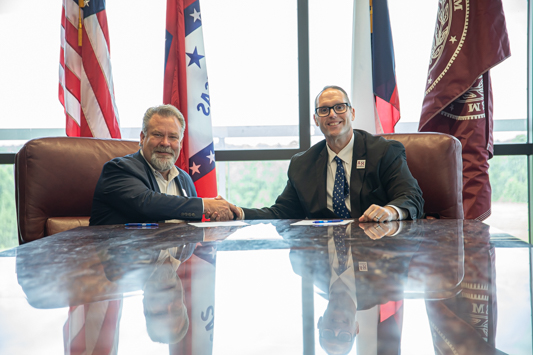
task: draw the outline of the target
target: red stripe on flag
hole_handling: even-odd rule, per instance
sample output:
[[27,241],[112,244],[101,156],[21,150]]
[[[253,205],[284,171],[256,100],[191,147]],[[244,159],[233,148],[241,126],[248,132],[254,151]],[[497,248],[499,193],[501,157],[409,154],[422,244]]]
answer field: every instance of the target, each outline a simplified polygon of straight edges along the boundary
[[65,106],[64,101],[64,93],[63,88],[60,82],[59,84],[59,97],[60,103],[64,106]]
[[66,27],[64,27],[65,33],[65,42],[69,44],[72,49],[76,51],[81,57],[82,55],[82,47],[78,46],[78,28],[68,21],[66,21]]
[[[85,321],[87,317],[87,310],[85,305],[70,307],[69,311],[68,326],[68,336],[66,345],[70,355],[81,355],[85,354],[86,350],[86,338]],[[83,315],[84,317],[83,321],[83,325],[80,329],[77,334],[71,334],[73,324],[71,325],[73,317],[77,316],[73,314],[77,311],[80,312],[80,310],[83,311]]]
[[208,198],[217,196],[217,186],[216,173],[216,169],[213,170],[200,179],[194,183],[199,197]]
[[[184,298],[183,296],[185,306],[190,315],[192,314],[192,310],[193,302],[191,299],[192,291],[192,263],[189,261],[181,264],[177,270],[177,274],[180,279],[181,280],[184,294]],[[169,344],[169,355],[178,355],[193,354],[192,338],[193,340],[192,324],[195,320],[190,318],[190,324],[189,329],[186,334],[182,341],[174,344]]]
[[380,322],[382,322],[394,315],[396,315],[397,311],[401,308],[403,304],[402,300],[398,301],[390,301],[384,304],[380,305]]
[[384,133],[394,133],[394,127],[400,118],[400,113],[398,109],[397,109],[390,103],[384,100],[377,96],[376,97],[376,106],[379,117]]
[[84,69],[97,101],[107,126],[113,138],[120,138],[120,132],[114,110],[109,88],[104,74],[93,49],[85,28],[83,29],[83,42],[84,44],[82,48],[83,58],[82,60]]
[[71,116],[66,115],[66,132],[67,136],[72,137],[80,137],[80,127],[75,120],[70,117]]
[[79,103],[81,100],[81,90],[80,92],[81,83],[80,79],[67,67],[63,70],[65,70],[65,84],[66,88],[78,101]]
[[60,49],[60,63],[61,67],[65,68],[64,57],[64,49],[62,46]]
[[107,45],[109,53],[110,51],[110,41],[108,31],[108,26],[106,14],[104,11],[99,11],[101,12],[96,13],[97,18],[105,38]]
[[[187,81],[186,70],[187,66],[185,58],[185,27],[183,15],[184,11],[183,1],[167,0],[167,6],[166,27],[168,32],[172,34],[173,38],[165,70],[164,83],[164,93],[163,102],[166,104],[173,104],[183,114],[186,123],[188,122],[187,105]],[[182,151],[175,165],[189,173],[189,143],[188,130],[186,130],[182,143]]]
[[105,317],[101,327],[96,345],[93,351],[93,354],[111,354],[111,350],[113,349],[115,343],[115,339],[118,335],[118,323],[122,300],[114,300],[112,301],[108,301],[108,307],[106,311]]
[[391,96],[389,101],[391,105],[395,107],[399,112],[400,110],[400,104],[398,92],[398,88],[399,87],[395,86],[394,90]]
[[61,24],[64,29],[66,25],[66,23],[65,8],[63,5],[61,15]]
[[79,130],[81,138],[82,137],[93,137],[92,131],[90,129],[87,123],[87,121],[83,111],[83,109],[81,109],[80,112],[80,130]]

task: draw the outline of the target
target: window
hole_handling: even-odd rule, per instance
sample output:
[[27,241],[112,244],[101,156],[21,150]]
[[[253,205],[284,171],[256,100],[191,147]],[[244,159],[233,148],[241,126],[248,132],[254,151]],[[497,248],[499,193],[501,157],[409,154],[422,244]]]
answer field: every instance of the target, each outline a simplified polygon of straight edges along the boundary
[[[337,0],[330,2],[315,0],[276,1],[272,2],[233,0],[223,3],[213,0],[201,0],[201,9],[208,70],[212,117],[220,193],[237,204],[270,205],[285,185],[287,158],[324,138],[311,119],[315,96],[325,84],[337,84],[351,91],[350,71],[353,0]],[[33,3],[5,0],[0,5],[0,44],[12,54],[0,56],[0,96],[3,102],[0,123],[0,164],[3,172],[11,174],[14,155],[27,140],[35,137],[64,135],[64,113],[57,96],[59,59],[61,5],[41,6],[37,12]],[[145,108],[162,102],[166,0],[155,0],[147,7],[137,0],[127,6],[117,2],[107,2],[114,81],[123,137],[137,141]],[[491,71],[493,82],[496,156],[490,163],[494,194],[494,211],[501,203],[520,203],[520,214],[530,208],[528,200],[508,201],[508,192],[503,192],[504,200],[496,195],[503,186],[498,182],[514,159],[518,160],[517,171],[506,182],[516,179],[515,187],[523,193],[531,188],[524,179],[533,138],[528,136],[528,127],[533,127],[528,112],[528,86],[532,79],[528,73],[531,45],[528,41],[530,4],[524,0],[503,0],[511,46],[512,56]],[[423,99],[425,77],[434,28],[437,3],[424,1],[408,6],[402,1],[389,1],[402,118],[396,127],[397,132],[416,132]],[[281,185],[259,184],[262,168],[284,181]],[[245,185],[264,188],[257,194],[263,197],[252,200],[241,193]],[[15,219],[7,206],[0,214],[4,225]],[[501,227],[494,227],[522,237],[529,223],[524,223],[520,233]],[[243,168],[256,173],[255,177],[240,175]],[[0,200],[11,193],[7,187],[2,187]]]

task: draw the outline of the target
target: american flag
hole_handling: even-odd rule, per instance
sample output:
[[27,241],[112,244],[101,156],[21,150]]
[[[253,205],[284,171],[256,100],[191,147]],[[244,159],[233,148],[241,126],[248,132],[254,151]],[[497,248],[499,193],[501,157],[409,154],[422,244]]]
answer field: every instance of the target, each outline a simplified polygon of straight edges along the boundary
[[369,132],[373,134],[380,133],[394,133],[394,125],[400,120],[399,99],[395,75],[394,55],[387,0],[354,0],[352,55],[352,103],[355,110],[355,127]]
[[[84,6],[80,8],[78,1],[70,0],[63,0],[61,35],[61,44],[59,78],[59,99],[64,108],[66,116],[66,136],[75,136],[109,138],[121,138],[118,111],[116,106],[110,59],[108,28],[105,7],[105,0],[85,0],[80,1]],[[78,40],[79,28],[81,25],[81,47]]]
[[171,104],[178,108],[183,114],[187,125],[181,154],[177,162],[178,166],[189,173],[194,182],[199,197],[215,197],[217,194],[214,145],[213,144],[209,90],[203,41],[202,21],[199,0],[167,0],[165,67],[163,100],[165,104]]
[[122,299],[118,300],[104,301],[94,303],[70,307],[68,318],[63,328],[64,351],[64,355],[113,355],[118,353],[119,326],[122,312]]

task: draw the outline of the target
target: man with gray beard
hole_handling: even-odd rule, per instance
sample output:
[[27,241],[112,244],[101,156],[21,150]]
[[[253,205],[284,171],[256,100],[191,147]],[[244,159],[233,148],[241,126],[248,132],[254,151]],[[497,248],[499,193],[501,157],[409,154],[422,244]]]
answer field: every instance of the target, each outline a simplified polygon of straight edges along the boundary
[[180,153],[185,127],[183,115],[173,105],[162,105],[150,108],[146,111],[140,136],[140,150],[133,154],[113,159],[105,164],[95,190],[91,214],[90,225],[161,222],[177,220],[201,220],[203,213],[208,218],[212,216],[218,220],[234,219],[229,203],[221,199],[198,198],[193,182],[188,174],[174,165]]

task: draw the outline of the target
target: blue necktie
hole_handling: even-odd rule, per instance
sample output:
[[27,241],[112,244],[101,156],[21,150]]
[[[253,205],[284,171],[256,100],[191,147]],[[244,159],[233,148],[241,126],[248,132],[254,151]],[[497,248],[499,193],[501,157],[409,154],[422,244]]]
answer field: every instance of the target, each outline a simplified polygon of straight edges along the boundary
[[347,268],[347,251],[345,243],[346,231],[347,227],[340,226],[338,227],[333,227],[333,233],[336,250],[338,261],[338,265],[337,274],[340,276]]
[[348,183],[346,179],[342,160],[337,156],[333,159],[336,161],[337,165],[335,180],[333,191],[333,210],[339,217],[344,218],[351,218],[350,213],[347,208],[345,202],[345,198],[349,193],[349,188]]

